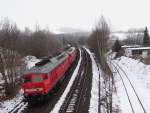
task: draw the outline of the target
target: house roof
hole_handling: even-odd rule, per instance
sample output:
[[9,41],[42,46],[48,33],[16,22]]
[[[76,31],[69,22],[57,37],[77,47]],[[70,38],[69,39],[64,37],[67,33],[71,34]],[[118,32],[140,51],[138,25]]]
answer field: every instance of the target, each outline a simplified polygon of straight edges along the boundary
[[125,45],[120,47],[124,48],[133,48],[142,47],[139,45]]
[[138,47],[134,48],[127,48],[125,49],[132,50],[150,50],[150,47]]

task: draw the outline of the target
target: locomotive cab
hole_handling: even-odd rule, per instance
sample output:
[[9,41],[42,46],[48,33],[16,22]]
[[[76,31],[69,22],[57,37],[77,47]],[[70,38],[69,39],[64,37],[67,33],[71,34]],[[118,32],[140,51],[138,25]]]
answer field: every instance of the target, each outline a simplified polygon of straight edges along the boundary
[[24,75],[23,78],[23,83],[24,81],[23,86],[24,94],[25,98],[28,97],[38,96],[44,94],[45,90],[45,86],[44,82],[45,84],[48,80],[48,78],[47,74],[27,74],[29,75]]

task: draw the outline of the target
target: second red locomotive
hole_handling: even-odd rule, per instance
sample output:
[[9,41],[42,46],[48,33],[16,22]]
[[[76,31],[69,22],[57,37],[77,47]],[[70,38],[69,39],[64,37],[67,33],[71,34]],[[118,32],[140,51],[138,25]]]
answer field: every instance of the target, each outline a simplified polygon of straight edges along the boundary
[[23,76],[24,82],[22,86],[22,87],[24,91],[24,95],[27,100],[31,100],[32,98],[36,98],[43,97],[49,93],[61,79],[63,76],[64,78],[64,74],[71,65],[73,61],[74,61],[76,57],[77,51],[75,47],[70,47],[70,48],[65,50],[65,51],[60,54],[56,56],[51,58],[52,59],[46,59],[38,63],[32,68],[25,73],[24,74]]

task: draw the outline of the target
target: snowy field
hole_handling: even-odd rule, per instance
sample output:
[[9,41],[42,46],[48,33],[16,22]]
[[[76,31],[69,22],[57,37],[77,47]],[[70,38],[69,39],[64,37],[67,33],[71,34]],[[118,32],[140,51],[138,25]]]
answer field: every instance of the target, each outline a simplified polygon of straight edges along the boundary
[[[115,60],[112,61],[115,63],[119,64],[119,65],[126,73],[131,81],[133,85],[145,109],[146,113],[150,113],[150,107],[149,102],[150,104],[150,93],[149,95],[150,89],[150,65],[146,65],[141,62],[140,61],[129,58],[123,56],[119,59]],[[115,102],[120,106],[121,112],[122,113],[132,113],[132,109],[131,108],[124,88],[120,78],[118,74],[116,72],[115,76],[115,80],[117,89],[117,95],[114,95],[114,102]],[[129,97],[130,97],[134,112],[137,113],[144,113],[137,99],[136,100],[136,96],[132,90],[132,89],[129,82],[125,77],[121,71],[120,69],[119,71],[122,76],[127,88],[128,94],[129,92]]]

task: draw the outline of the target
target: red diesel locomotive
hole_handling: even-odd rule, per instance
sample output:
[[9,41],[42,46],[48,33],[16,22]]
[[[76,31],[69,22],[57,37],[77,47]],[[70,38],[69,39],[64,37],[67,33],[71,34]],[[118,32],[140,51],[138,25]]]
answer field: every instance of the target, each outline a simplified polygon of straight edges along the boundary
[[24,91],[24,95],[25,99],[29,101],[29,100],[41,98],[42,96],[42,98],[50,92],[56,85],[64,76],[64,74],[71,65],[73,61],[74,61],[76,57],[77,51],[75,47],[70,47],[60,54],[56,56],[51,58],[52,59],[47,59],[43,60],[40,62],[36,64],[36,65],[26,72],[25,72],[23,76],[24,82],[22,86],[22,87]]

